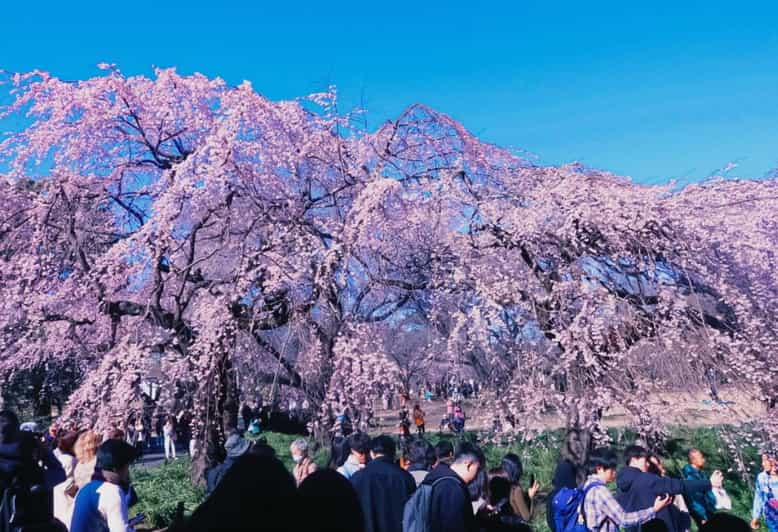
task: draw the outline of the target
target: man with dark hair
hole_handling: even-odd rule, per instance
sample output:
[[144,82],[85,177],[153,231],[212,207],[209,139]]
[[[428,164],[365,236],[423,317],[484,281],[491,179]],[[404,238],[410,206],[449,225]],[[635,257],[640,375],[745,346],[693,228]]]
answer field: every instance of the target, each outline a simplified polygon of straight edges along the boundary
[[[684,498],[689,509],[690,514],[696,523],[698,528],[702,526],[716,510],[716,500],[712,491],[709,489],[704,491],[700,490],[686,494]],[[688,457],[689,463],[683,467],[682,471],[684,478],[690,481],[704,481],[708,478],[702,470],[705,464],[705,458],[702,452],[697,449],[693,448],[688,451]],[[721,474],[718,470],[710,478],[710,484],[714,487],[720,487],[720,483],[722,478]]]
[[586,492],[582,508],[582,515],[586,528],[594,532],[617,532],[620,527],[631,527],[639,525],[653,519],[658,512],[670,504],[671,500],[669,496],[657,496],[651,506],[632,512],[625,511],[605,484],[615,481],[617,462],[615,451],[605,448],[594,449],[590,454],[587,466],[588,476],[583,487]]
[[409,447],[409,454],[408,458],[410,463],[407,469],[419,486],[430,470],[435,459],[434,449],[429,442],[422,438],[417,438],[412,441]]
[[365,532],[401,532],[403,512],[405,504],[416,488],[414,478],[395,463],[396,446],[394,440],[385,434],[372,439],[370,443],[370,452],[372,460],[362,469],[358,471],[350,478],[357,493],[364,515]]
[[[702,480],[682,480],[659,476],[649,472],[648,461],[650,454],[644,447],[633,445],[625,448],[624,457],[626,465],[617,473],[617,499],[625,511],[633,512],[650,506],[657,496],[668,494],[672,496],[683,494],[687,495],[692,493],[709,491],[712,483],[706,479]],[[673,507],[669,506],[657,512],[657,518],[662,520],[667,526],[668,532],[682,532],[680,517],[672,512]],[[637,532],[639,527],[630,527],[628,531]]]
[[368,461],[370,448],[370,437],[364,432],[359,431],[351,434],[347,437],[347,443],[349,450],[349,455],[346,460],[337,470],[340,473],[348,479],[349,479],[358,471],[364,468]]
[[132,531],[131,523],[128,517],[128,507],[130,488],[129,466],[137,456],[137,450],[126,442],[109,439],[98,448],[95,473],[93,480],[80,489],[76,497],[70,531],[75,532],[120,531]]
[[442,461],[427,475],[422,484],[432,486],[429,511],[429,532],[474,532],[478,530],[478,526],[475,520],[467,486],[475,479],[479,471],[485,464],[483,453],[475,446],[466,442],[459,447],[451,465]]
[[445,463],[450,465],[453,460],[454,456],[454,450],[453,446],[450,441],[446,440],[440,440],[434,447],[434,449],[436,460],[432,467],[437,467],[441,463]]

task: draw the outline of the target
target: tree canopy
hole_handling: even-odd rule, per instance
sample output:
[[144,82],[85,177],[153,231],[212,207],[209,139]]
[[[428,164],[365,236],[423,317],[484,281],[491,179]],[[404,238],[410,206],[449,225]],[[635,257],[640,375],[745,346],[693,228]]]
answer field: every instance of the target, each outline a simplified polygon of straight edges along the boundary
[[[104,75],[72,83],[39,71],[13,77],[15,99],[0,116],[19,117],[24,126],[0,137],[0,349],[0,371],[8,375],[47,364],[76,364],[81,377],[66,406],[66,415],[103,425],[139,396],[141,382],[151,360],[158,360],[168,383],[160,401],[192,407],[202,422],[218,425],[237,413],[236,370],[249,371],[258,380],[295,388],[324,409],[335,399],[359,408],[403,377],[408,355],[446,361],[451,372],[475,372],[491,391],[492,411],[506,413],[519,431],[550,409],[567,415],[571,423],[591,428],[602,411],[615,404],[625,407],[645,434],[662,426],[645,399],[660,388],[700,386],[708,369],[739,382],[764,400],[775,396],[778,346],[774,317],[778,316],[778,180],[712,180],[686,187],[638,185],[625,178],[579,165],[540,166],[505,149],[480,141],[452,118],[417,104],[372,132],[360,126],[360,112],[340,113],[334,90],[291,101],[270,101],[245,82],[235,88],[220,80],[159,69],[154,77],[126,76],[108,65]],[[392,344],[404,323],[407,347]]]

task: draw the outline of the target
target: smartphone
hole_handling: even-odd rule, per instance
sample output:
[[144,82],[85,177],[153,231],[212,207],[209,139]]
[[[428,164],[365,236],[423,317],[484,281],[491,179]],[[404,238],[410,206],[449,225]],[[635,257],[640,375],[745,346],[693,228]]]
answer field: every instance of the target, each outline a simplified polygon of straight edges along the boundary
[[145,520],[146,517],[144,513],[139,513],[132,518],[128,521],[129,525],[134,527],[136,525],[140,523]]
[[534,473],[531,473],[529,479],[529,487],[532,487],[535,483],[535,477]]

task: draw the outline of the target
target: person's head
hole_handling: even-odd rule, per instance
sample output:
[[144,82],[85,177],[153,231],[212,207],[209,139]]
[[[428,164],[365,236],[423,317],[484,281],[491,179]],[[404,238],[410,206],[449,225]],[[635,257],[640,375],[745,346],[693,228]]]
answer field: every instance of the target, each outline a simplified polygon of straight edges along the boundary
[[703,468],[705,464],[705,458],[702,452],[699,449],[693,448],[688,451],[688,460],[691,465],[697,469]]
[[351,455],[355,456],[360,464],[364,464],[368,461],[371,439],[365,432],[354,432],[347,437],[347,442]]
[[504,456],[501,464],[502,468],[505,472],[510,483],[514,485],[518,485],[523,473],[523,466],[519,457],[513,453],[509,453]]
[[749,523],[742,519],[731,514],[725,513],[714,513],[705,524],[699,528],[700,532],[747,532],[751,530]]
[[626,448],[624,452],[624,459],[625,465],[636,468],[643,472],[648,472],[648,458],[650,453],[644,448],[638,445],[631,445]]
[[81,433],[78,437],[74,445],[74,453],[76,458],[79,463],[85,463],[95,458],[96,454],[101,442],[101,436],[95,432],[90,430],[88,430]]
[[306,477],[300,485],[298,490],[301,506],[306,509],[300,529],[311,532],[326,531],[334,531],[355,532],[363,530],[364,525],[361,505],[351,482],[342,475],[331,469],[322,469],[314,472]]
[[417,403],[414,405],[414,409],[419,410],[420,410],[420,406],[419,403]]
[[237,433],[234,432],[230,434],[225,442],[224,446],[227,457],[232,459],[236,459],[242,456],[248,452],[251,446],[250,442]]
[[69,432],[64,434],[60,432],[60,435],[57,440],[57,448],[61,453],[70,455],[74,455],[74,447],[79,435],[77,432]]
[[290,446],[290,453],[295,464],[299,463],[308,456],[308,449],[309,451],[308,442],[304,439],[295,439]]
[[495,505],[505,499],[509,498],[512,486],[510,481],[506,478],[502,469],[498,469],[502,474],[496,474],[492,475],[490,471],[488,486],[489,502],[491,505]]
[[433,447],[429,442],[422,438],[417,438],[410,443],[408,455],[411,467],[412,467],[418,470],[429,470],[435,460],[435,455]]
[[447,440],[441,440],[435,445],[434,449],[436,460],[435,465],[442,463],[440,462],[450,464],[453,459],[454,454],[454,450],[453,446],[451,442]]
[[647,471],[658,476],[666,476],[666,471],[663,463],[661,457],[655,454],[651,454],[648,459],[647,464]]
[[14,441],[18,434],[20,423],[16,414],[9,410],[0,411],[0,443],[8,443]]
[[387,435],[379,435],[372,439],[370,445],[371,457],[375,459],[382,456],[389,459],[394,460],[396,452],[396,445],[393,439]]
[[350,453],[350,449],[348,445],[348,439],[341,436],[335,436],[331,442],[330,449],[330,457],[328,467],[332,469],[336,469],[344,464]]
[[294,479],[280,461],[275,457],[257,456],[249,453],[238,458],[234,466],[229,468],[210,496],[199,506],[181,529],[191,532],[203,532],[217,530],[244,530],[261,529],[263,525],[274,530],[296,531],[301,529],[299,525],[299,507]]
[[275,450],[272,446],[268,445],[266,439],[260,437],[251,447],[249,453],[255,456],[275,457],[276,455]]
[[125,437],[125,433],[121,429],[115,428],[109,432],[109,439],[119,440],[123,441]]
[[97,452],[96,468],[106,472],[113,472],[122,480],[129,481],[129,466],[135,459],[137,455],[135,448],[131,445],[123,441],[113,440],[109,439],[100,445]]
[[477,501],[480,499],[486,499],[488,496],[488,482],[489,478],[485,467],[480,466],[475,478],[467,486],[471,502],[472,501]]
[[596,448],[590,453],[587,465],[587,473],[590,475],[596,475],[603,481],[607,483],[614,481],[616,476],[617,458],[616,454],[612,449],[606,448]]
[[460,478],[464,482],[468,484],[475,479],[484,461],[483,455],[477,447],[464,441],[459,447],[453,461],[451,468]]

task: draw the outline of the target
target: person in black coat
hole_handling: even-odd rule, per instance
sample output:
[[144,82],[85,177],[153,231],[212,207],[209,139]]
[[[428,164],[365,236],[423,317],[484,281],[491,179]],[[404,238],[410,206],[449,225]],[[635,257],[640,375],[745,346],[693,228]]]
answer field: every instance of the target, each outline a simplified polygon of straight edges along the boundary
[[416,484],[412,476],[395,463],[396,446],[394,440],[385,434],[371,439],[371,461],[362,469],[356,472],[350,479],[359,499],[363,512],[365,532],[402,532],[403,509],[407,501],[416,489]]
[[431,485],[441,479],[432,489],[429,512],[429,532],[476,532],[479,528],[475,519],[467,485],[475,479],[482,465],[482,455],[475,447],[463,445],[458,451],[451,465],[441,462],[427,475],[422,484]]
[[[618,472],[616,481],[617,485],[617,499],[626,512],[636,511],[651,506],[656,497],[666,494],[674,495],[687,494],[694,492],[711,490],[711,482],[707,480],[701,481],[675,479],[661,476],[649,472],[648,461],[650,454],[646,449],[640,446],[634,445],[626,448],[624,453],[625,461],[627,465]],[[675,506],[671,505],[664,508],[657,513],[657,518],[662,520],[667,526],[668,532],[682,532]],[[632,532],[637,532],[639,528],[635,527],[625,529]]]

